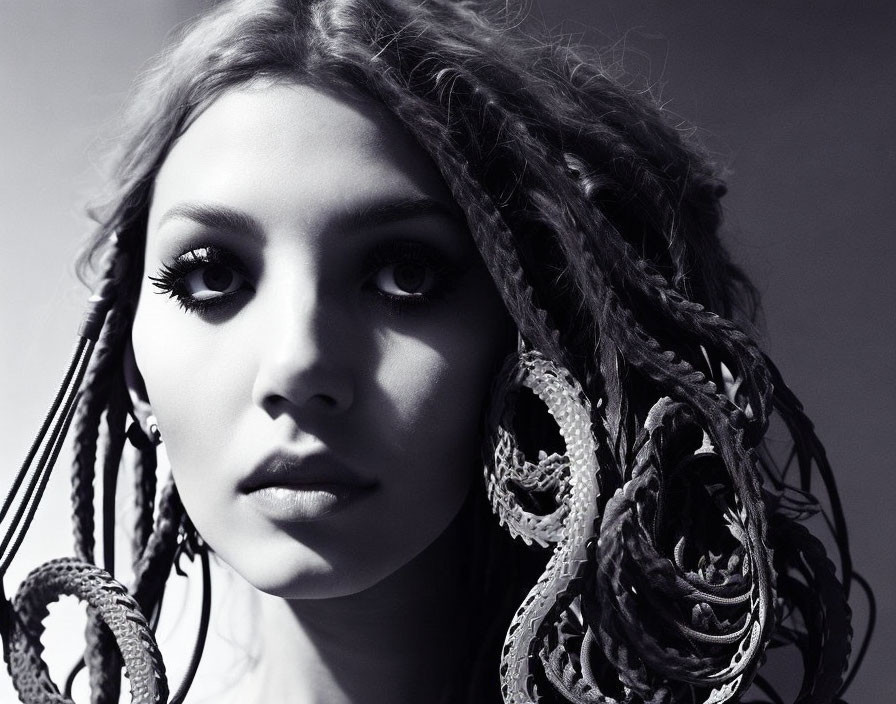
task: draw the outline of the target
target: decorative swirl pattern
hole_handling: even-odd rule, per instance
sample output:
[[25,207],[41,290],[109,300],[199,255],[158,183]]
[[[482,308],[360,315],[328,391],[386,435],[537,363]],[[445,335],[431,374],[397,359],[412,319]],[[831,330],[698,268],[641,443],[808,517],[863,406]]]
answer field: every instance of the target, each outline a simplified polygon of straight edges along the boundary
[[[575,594],[574,586],[587,562],[586,541],[592,535],[597,515],[598,484],[595,440],[591,432],[591,406],[575,379],[538,352],[528,351],[509,359],[496,380],[486,436],[495,441],[485,459],[487,495],[499,519],[514,536],[543,545],[558,542],[544,572],[515,614],[505,640],[501,668],[503,698],[507,704],[523,704],[539,700],[532,665],[537,658],[536,647],[553,621],[550,614]],[[513,397],[523,387],[528,388],[544,403],[556,422],[566,447],[566,455],[542,455],[537,464],[526,461],[513,436]],[[521,502],[514,488],[556,489],[556,509],[545,515],[535,514]]]
[[[623,486],[607,501],[596,542],[599,489],[589,405],[570,375],[533,351],[506,363],[497,385],[489,418],[492,457],[486,457],[487,493],[500,522],[515,536],[544,545],[557,543],[546,569],[513,618],[506,638],[502,661],[502,693],[507,704],[529,704],[563,699],[589,704],[668,704],[681,701],[720,704],[737,698],[751,683],[772,629],[774,593],[763,567],[771,561],[753,514],[743,503],[723,461],[687,406],[664,397],[649,411]],[[538,463],[527,462],[512,431],[514,393],[521,387],[531,388],[556,420],[566,445],[566,455],[541,454]],[[518,494],[525,488],[557,491],[556,509],[534,515]]]
[[583,616],[600,640],[607,659],[616,669],[624,687],[645,702],[688,701],[719,704],[740,695],[752,679],[770,633],[774,595],[769,582],[761,576],[762,565],[770,563],[769,555],[708,436],[695,422],[686,405],[663,398],[652,408],[645,423],[644,438],[627,483],[607,502],[598,543],[596,585],[601,598],[599,607],[591,600],[583,600]]
[[61,694],[51,679],[41,656],[43,647],[39,640],[43,630],[43,619],[48,615],[48,605],[63,595],[70,595],[87,602],[91,609],[110,630],[121,652],[130,685],[133,704],[156,704],[167,701],[168,689],[164,666],[153,635],[137,604],[124,587],[103,570],[93,565],[70,558],[62,558],[47,562],[31,572],[19,588],[10,613],[10,631],[6,655],[8,669],[23,704],[71,704],[71,700]]

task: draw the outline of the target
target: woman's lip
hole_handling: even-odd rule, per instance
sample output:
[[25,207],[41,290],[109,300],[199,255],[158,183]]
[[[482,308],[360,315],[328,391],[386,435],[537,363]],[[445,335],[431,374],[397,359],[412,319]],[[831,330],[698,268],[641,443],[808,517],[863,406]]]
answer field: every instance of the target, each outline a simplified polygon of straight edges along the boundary
[[344,509],[372,493],[374,487],[334,483],[306,483],[302,484],[271,484],[252,489],[245,493],[246,498],[256,509],[272,520],[282,522],[309,522],[327,517]]
[[301,489],[323,485],[363,488],[372,486],[375,482],[365,481],[351,469],[334,458],[329,452],[317,452],[309,454],[300,454],[281,449],[272,452],[255,465],[251,473],[241,481],[238,488],[243,494],[270,487],[279,487]]

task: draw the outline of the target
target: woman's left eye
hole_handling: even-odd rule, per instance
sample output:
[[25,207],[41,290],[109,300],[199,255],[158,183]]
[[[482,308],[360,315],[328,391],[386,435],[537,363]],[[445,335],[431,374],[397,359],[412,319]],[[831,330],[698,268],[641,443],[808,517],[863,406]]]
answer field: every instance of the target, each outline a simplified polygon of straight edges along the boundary
[[428,302],[447,294],[460,275],[462,269],[448,257],[429,245],[408,241],[397,241],[382,246],[371,254],[367,263],[367,287],[391,303],[404,304],[414,304]]
[[435,275],[432,269],[424,264],[413,262],[401,262],[384,266],[375,273],[373,283],[379,291],[392,296],[411,297],[418,297],[425,296],[433,287]]

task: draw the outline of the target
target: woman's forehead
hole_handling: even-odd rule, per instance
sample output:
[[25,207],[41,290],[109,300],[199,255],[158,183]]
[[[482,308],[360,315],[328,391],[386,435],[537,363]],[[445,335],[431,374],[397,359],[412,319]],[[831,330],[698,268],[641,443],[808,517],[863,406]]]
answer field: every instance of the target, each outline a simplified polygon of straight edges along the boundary
[[393,198],[432,198],[451,208],[452,200],[442,179],[428,155],[397,120],[370,98],[325,91],[303,83],[264,82],[230,89],[209,105],[193,122],[170,151],[157,176],[148,225],[151,233],[169,209],[184,201],[225,203],[268,215],[313,218],[335,207]]

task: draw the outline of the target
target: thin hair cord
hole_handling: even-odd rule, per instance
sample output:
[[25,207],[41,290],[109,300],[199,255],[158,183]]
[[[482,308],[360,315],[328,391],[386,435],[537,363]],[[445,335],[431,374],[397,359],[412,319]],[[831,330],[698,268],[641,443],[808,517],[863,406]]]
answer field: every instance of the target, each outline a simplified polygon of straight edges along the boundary
[[838,547],[841,571],[841,580],[848,596],[853,573],[846,521],[833,471],[829,463],[823,446],[815,433],[813,424],[805,414],[801,403],[784,382],[778,369],[771,360],[767,358],[766,363],[777,391],[775,398],[775,407],[793,439],[800,471],[800,486],[804,491],[811,492],[811,469],[813,465],[820,475],[830,502],[833,523],[832,532]]
[[837,693],[837,697],[842,697],[851,685],[863,662],[872,638],[876,623],[877,613],[876,600],[871,586],[860,573],[853,571],[850,576],[860,587],[864,593],[868,602],[868,611],[867,624],[861,644],[851,664],[849,671]]
[[200,662],[206,641],[210,621],[211,599],[211,578],[208,548],[203,544],[197,551],[200,557],[202,572],[203,591],[201,608],[200,621],[197,637],[188,667],[180,685],[168,704],[183,704],[191,686]]
[[85,347],[89,343],[85,338],[79,338],[77,342],[66,372],[42,424],[30,447],[28,452],[0,509],[0,521],[4,520],[8,512],[34,458],[42,444],[51,425],[55,419],[58,410],[69,390],[72,379],[76,372]]
[[771,704],[786,704],[772,684],[760,675],[754,677],[753,684],[771,700]]
[[[64,401],[59,409],[60,414],[53,426],[37,466],[25,490],[23,498],[14,515],[9,528],[0,546],[0,553],[5,555],[0,567],[0,575],[3,575],[17,552],[33,518],[50,476],[53,466],[62,446],[65,435],[71,422],[81,383],[94,343],[86,342],[76,363],[76,368]],[[24,478],[22,469],[19,474]],[[27,472],[28,466],[22,468]],[[45,438],[40,438],[41,443]],[[21,486],[21,480],[17,483]]]
[[84,668],[86,664],[85,658],[82,655],[71,669],[65,681],[63,691],[63,695],[68,698],[72,698],[72,691],[76,677]]
[[158,627],[161,616],[161,612],[164,601],[165,586],[164,582],[158,594],[154,605],[153,606],[149,620],[149,624],[152,631],[155,633]]

